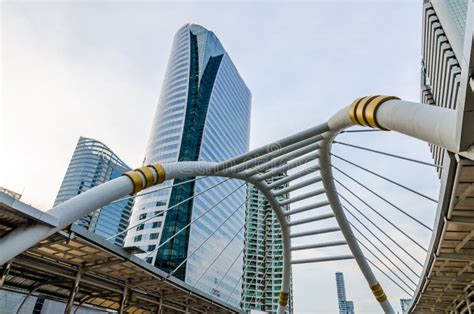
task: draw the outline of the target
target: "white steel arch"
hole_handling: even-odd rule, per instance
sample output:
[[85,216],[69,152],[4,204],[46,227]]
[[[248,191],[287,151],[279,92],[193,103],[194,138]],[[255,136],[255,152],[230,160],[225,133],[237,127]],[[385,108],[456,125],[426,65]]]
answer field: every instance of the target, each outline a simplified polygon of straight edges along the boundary
[[[290,279],[290,268],[292,263],[319,261],[318,259],[298,261],[291,261],[291,238],[335,231],[339,229],[309,231],[291,234],[291,226],[332,218],[336,219],[353,256],[336,256],[325,260],[355,259],[385,313],[395,313],[363,254],[342,209],[332,176],[331,163],[331,146],[334,139],[339,133],[354,125],[359,125],[399,132],[442,147],[473,160],[473,151],[461,152],[454,146],[455,140],[456,111],[399,100],[395,97],[375,96],[356,99],[352,105],[341,110],[325,123],[221,163],[205,162],[184,162],[149,165],[130,172],[123,176],[105,183],[79,195],[51,209],[47,213],[58,218],[58,225],[54,227],[37,224],[26,226],[16,229],[0,239],[0,264],[3,264],[42,240],[92,211],[129,194],[135,194],[141,190],[171,179],[200,176],[218,176],[240,179],[253,184],[264,194],[278,218],[282,231],[284,258],[284,270],[278,313],[284,313],[288,303]],[[316,216],[299,221],[288,222],[287,217],[294,213],[313,209],[330,204],[333,214]],[[267,184],[265,180],[271,176],[318,159],[318,166],[311,166],[303,171],[294,173],[274,183]],[[326,194],[328,202],[319,202],[285,212],[281,206],[305,199]],[[315,189],[282,202],[278,200],[277,196],[310,186],[321,181],[325,189]],[[275,190],[279,185],[301,178],[305,179],[285,189]],[[316,244],[312,248],[342,244],[338,243]],[[319,176],[306,179],[306,175],[319,172]]]

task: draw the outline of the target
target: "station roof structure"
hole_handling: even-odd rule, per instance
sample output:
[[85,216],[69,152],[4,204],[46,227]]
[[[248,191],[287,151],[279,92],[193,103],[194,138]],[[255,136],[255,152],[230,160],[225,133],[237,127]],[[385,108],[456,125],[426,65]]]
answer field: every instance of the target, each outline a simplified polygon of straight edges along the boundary
[[[241,313],[240,309],[236,308],[173,277],[168,277],[166,273],[136,257],[130,252],[78,226],[72,225],[70,227],[54,234],[10,261],[9,270],[5,264],[0,275],[4,281],[2,288],[19,292],[28,293],[66,302],[69,297],[75,280],[80,272],[80,282],[75,304],[85,304],[104,309],[118,310],[125,290],[127,299],[125,311],[131,313],[155,313],[160,305],[168,313]],[[39,222],[48,226],[55,226],[56,218],[4,193],[0,193],[0,237],[20,226],[35,222]]]

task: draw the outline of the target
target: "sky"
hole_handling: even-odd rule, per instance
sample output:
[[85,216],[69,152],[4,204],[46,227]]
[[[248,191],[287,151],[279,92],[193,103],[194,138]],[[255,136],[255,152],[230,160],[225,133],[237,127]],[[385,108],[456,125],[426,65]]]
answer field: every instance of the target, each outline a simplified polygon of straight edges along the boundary
[[[251,149],[326,121],[334,113],[360,96],[377,94],[392,95],[411,101],[419,101],[420,77],[422,0],[414,1],[256,1],[194,2],[106,1],[1,2],[1,32],[0,185],[23,194],[22,200],[47,211],[52,205],[79,136],[91,137],[103,142],[132,167],[141,166],[174,34],[185,23],[198,23],[215,32],[229,54],[252,93]],[[346,280],[346,294],[354,303],[358,313],[381,313],[354,260],[329,263],[296,265],[293,270],[295,313],[337,313],[337,304],[334,272],[343,270]],[[436,198],[439,186],[434,168],[388,158],[335,144],[335,153]],[[435,204],[367,174],[338,159],[333,163],[386,196],[431,227],[433,223]],[[389,132],[341,134],[340,141],[411,157],[431,162],[428,144]],[[426,248],[431,233],[392,210],[336,171],[335,177],[353,188],[357,195],[369,200],[389,221],[395,221]],[[364,208],[366,214],[423,262],[424,253],[368,208]],[[375,270],[393,304],[399,309],[399,299],[408,295]],[[322,256],[345,249],[307,252],[298,256]],[[395,253],[402,256],[403,252],[395,248]]]

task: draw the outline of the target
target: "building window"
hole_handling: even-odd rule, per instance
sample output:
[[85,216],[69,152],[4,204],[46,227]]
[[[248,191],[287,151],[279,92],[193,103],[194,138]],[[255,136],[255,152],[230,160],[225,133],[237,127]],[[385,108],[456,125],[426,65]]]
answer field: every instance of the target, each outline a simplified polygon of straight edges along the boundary
[[159,233],[151,233],[150,235],[150,239],[158,239]]
[[144,214],[140,214],[139,219],[140,220],[144,219],[148,216],[147,215],[145,212]]
[[142,235],[138,235],[134,237],[134,242],[136,242],[141,241],[142,237]]
[[141,224],[137,226],[136,230],[139,231],[144,229],[144,224]]
[[147,251],[149,252],[155,250],[156,246],[157,245],[148,245]]
[[152,228],[156,228],[161,227],[162,223],[161,221],[157,222],[153,222],[152,227]]
[[147,259],[146,257],[146,262],[150,264],[152,263],[153,259],[152,257],[148,257]]

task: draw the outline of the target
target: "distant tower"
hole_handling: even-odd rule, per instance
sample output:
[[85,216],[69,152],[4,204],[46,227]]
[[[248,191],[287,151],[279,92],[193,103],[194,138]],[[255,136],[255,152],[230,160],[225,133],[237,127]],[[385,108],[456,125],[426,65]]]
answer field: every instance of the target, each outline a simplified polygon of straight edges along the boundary
[[[121,160],[104,144],[96,140],[84,137],[80,137],[68,167],[55,201],[54,206],[61,204],[67,200],[100,184],[120,176],[131,169]],[[126,229],[128,224],[133,203],[133,199],[130,199],[114,202],[99,209],[79,219],[75,224],[81,226],[94,233],[105,238],[112,236]],[[111,240],[116,244],[122,246],[125,233]]]
[[[265,197],[254,185],[248,184],[247,194],[248,198],[246,212],[245,245],[244,254],[244,273],[242,283],[242,309],[252,314],[252,310],[263,311],[266,313],[276,313],[278,306],[279,296],[277,292],[281,290],[281,278],[283,270],[283,260],[282,237],[281,230],[276,216]],[[292,288],[290,284],[289,314],[293,313],[293,307]],[[267,183],[270,184],[286,176],[286,174],[282,174],[267,180]],[[280,201],[288,198],[288,194],[278,197]],[[289,184],[285,184],[278,187],[278,189],[285,188]]]
[[339,272],[338,272],[334,275],[336,275],[336,279],[337,291],[339,310],[339,314],[354,314],[354,305],[352,301],[350,301],[346,300],[346,296],[344,278],[343,273]]
[[408,312],[409,306],[411,302],[411,299],[400,299],[400,302],[402,314],[407,314]]

